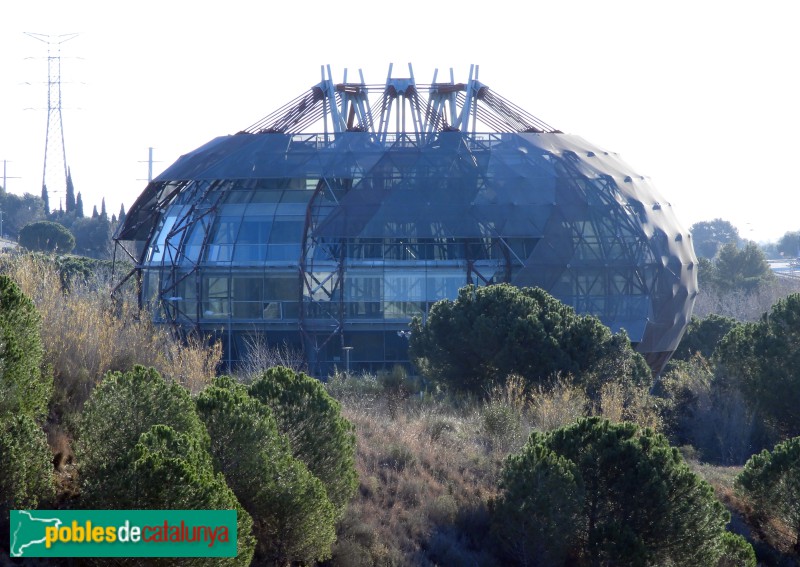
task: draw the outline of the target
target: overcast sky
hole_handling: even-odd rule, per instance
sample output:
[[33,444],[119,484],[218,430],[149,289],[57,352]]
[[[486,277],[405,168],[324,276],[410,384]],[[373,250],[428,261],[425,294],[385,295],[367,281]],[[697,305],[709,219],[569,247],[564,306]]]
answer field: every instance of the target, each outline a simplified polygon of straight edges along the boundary
[[[411,0],[400,2],[306,2],[143,0],[132,2],[5,0],[0,11],[0,161],[7,160],[8,190],[40,194],[47,112],[47,46],[23,33],[79,34],[62,45],[63,121],[67,161],[87,212],[105,196],[110,215],[124,203],[127,210],[146,185],[148,148],[154,147],[154,174],[212,138],[241,130],[313,86],[320,80],[320,65],[330,64],[337,81],[347,67],[351,79],[361,67],[368,83],[383,83],[390,62],[402,77],[411,61],[418,83],[429,83],[436,67],[446,75],[453,66],[457,81],[467,81],[470,63],[480,65],[480,81],[549,124],[620,155],[636,172],[649,177],[686,228],[698,221],[722,218],[735,224],[743,236],[759,241],[776,240],[787,231],[800,230],[800,184],[795,176],[800,150],[800,80],[798,68],[800,7],[793,1],[553,1],[446,2]],[[53,207],[63,195],[51,195]]]

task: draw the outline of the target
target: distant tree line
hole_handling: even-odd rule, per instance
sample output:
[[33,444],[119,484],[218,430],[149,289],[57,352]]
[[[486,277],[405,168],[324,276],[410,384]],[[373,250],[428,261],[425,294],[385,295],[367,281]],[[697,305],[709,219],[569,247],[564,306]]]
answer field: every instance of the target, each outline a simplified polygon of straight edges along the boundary
[[[95,205],[90,216],[84,215],[84,205],[80,191],[75,193],[71,175],[68,175],[66,203],[59,203],[58,208],[51,208],[47,187],[43,187],[41,197],[26,193],[22,196],[9,193],[0,186],[0,211],[2,215],[2,236],[12,240],[18,240],[23,247],[30,250],[65,253],[72,253],[98,259],[109,259],[113,250],[112,236],[118,225],[125,217],[124,205],[120,209],[119,214],[108,215],[104,198],[99,213]],[[70,236],[56,228],[55,223],[66,229]],[[23,229],[30,225],[27,232],[23,234]],[[70,237],[73,244],[69,247]]]

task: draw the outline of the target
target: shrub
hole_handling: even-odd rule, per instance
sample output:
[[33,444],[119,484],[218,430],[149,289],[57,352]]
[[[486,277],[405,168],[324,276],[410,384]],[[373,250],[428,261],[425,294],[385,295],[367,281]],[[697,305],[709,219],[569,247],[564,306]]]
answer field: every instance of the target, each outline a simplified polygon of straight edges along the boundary
[[532,398],[531,403],[532,425],[540,431],[548,431],[568,425],[585,415],[588,407],[589,401],[583,389],[573,385],[571,379],[557,377],[549,387],[538,385]]
[[692,317],[681,341],[673,356],[673,360],[688,360],[698,353],[707,359],[711,358],[717,346],[724,336],[738,324],[736,320],[715,314],[711,314],[704,318]]
[[716,567],[757,567],[756,555],[752,545],[740,535],[731,533],[726,531],[723,535],[723,553]]
[[[76,454],[80,467],[82,506],[100,509],[237,509],[239,557],[223,560],[224,564],[249,564],[255,547],[250,516],[241,506],[221,475],[215,475],[209,452],[209,436],[195,409],[194,403],[186,389],[173,382],[167,382],[154,369],[137,366],[130,372],[109,374],[92,393],[79,420],[79,435]],[[213,559],[208,564],[218,564]]]
[[754,413],[748,406],[736,385],[721,371],[714,372],[714,368],[698,353],[688,361],[676,361],[659,381],[653,392],[659,401],[662,420],[666,431],[673,444],[680,446],[691,444],[702,456],[705,461],[723,464],[741,465],[758,448],[763,447],[769,436],[764,425],[758,422]]
[[497,400],[493,400],[483,407],[481,411],[482,429],[483,433],[488,437],[492,446],[502,450],[507,450],[518,442],[522,434],[522,414],[514,408],[504,404]]
[[766,421],[786,438],[800,435],[800,375],[797,371],[800,360],[800,294],[792,294],[774,304],[769,313],[765,313],[757,323],[749,323],[735,327],[726,335],[718,349],[718,358],[722,372],[731,378],[744,395],[749,406],[760,413]]
[[354,463],[355,455],[355,437],[352,424],[342,417],[339,403],[329,396],[319,381],[304,374],[285,367],[275,367],[266,371],[248,387],[249,394],[270,408],[282,433],[287,436],[294,457],[305,463],[311,473],[321,480],[326,489],[328,497],[335,507],[339,516],[355,493],[358,481]]
[[34,509],[42,502],[50,500],[54,495],[52,456],[48,447],[45,433],[30,416],[24,414],[0,419],[0,543],[7,541],[8,531],[8,514],[11,509]]
[[772,518],[784,523],[793,535],[793,549],[795,554],[800,554],[800,436],[776,445],[772,452],[765,450],[749,459],[735,481],[737,488],[753,501],[762,514],[768,518]]
[[42,372],[42,364],[43,350],[40,335],[40,317],[33,303],[7,275],[0,275],[0,421],[9,415],[26,414],[38,419],[44,416],[52,393],[52,380]]
[[139,437],[139,441],[132,450],[132,472],[138,487],[135,505],[137,509],[194,509],[237,510],[237,554],[236,558],[192,559],[191,565],[250,565],[255,546],[255,540],[252,534],[253,522],[250,515],[243,508],[221,474],[215,474],[205,444],[205,439],[189,433],[181,433],[166,425],[154,425]]
[[[418,317],[413,320],[409,351],[413,361],[423,374],[459,391],[481,394],[490,378],[519,374],[530,384],[535,384],[558,372],[586,378],[590,397],[598,389],[594,381],[604,379],[609,371],[614,373],[614,378],[637,382],[650,382],[650,372],[643,358],[633,351],[626,335],[614,335],[596,317],[576,315],[575,311],[539,288],[518,288],[507,283],[478,288],[470,285],[460,289],[456,301],[443,300],[435,303],[424,325]],[[601,369],[593,374],[588,373],[594,368]]]
[[563,564],[567,555],[576,545],[579,534],[586,529],[581,515],[583,504],[583,481],[574,463],[541,445],[529,445],[519,454],[509,457],[504,468],[500,486],[503,495],[497,500],[493,511],[492,532],[507,557],[520,565],[547,566]]
[[[218,342],[209,347],[203,340],[190,338],[184,343],[173,337],[167,327],[154,325],[151,314],[140,311],[131,289],[123,288],[112,298],[107,271],[98,263],[59,261],[53,258],[28,254],[11,258],[0,258],[0,269],[15,281],[26,295],[32,299],[42,317],[41,334],[45,364],[52,368],[55,385],[52,409],[55,418],[72,428],[71,420],[85,402],[95,385],[110,371],[128,372],[136,364],[155,367],[164,378],[176,380],[196,393],[213,378],[221,356],[221,346]],[[91,274],[84,271],[93,267]]]
[[258,558],[278,564],[320,561],[330,557],[332,544],[335,540],[335,511],[327,496],[322,482],[311,474],[303,463],[293,458],[286,438],[278,432],[277,425],[269,408],[248,395],[246,389],[225,376],[218,379],[198,396],[197,403],[198,411],[211,436],[211,449],[216,469],[223,474],[239,500],[255,521],[255,532],[259,541]]
[[[515,557],[530,557],[531,550],[541,550],[557,558],[568,554],[588,564],[605,564],[609,562],[634,565],[666,564],[691,565],[715,565],[722,552],[722,538],[729,515],[714,496],[712,488],[689,469],[676,449],[670,447],[664,437],[629,423],[616,424],[594,417],[580,419],[576,424],[544,434],[534,432],[520,454],[509,458],[504,469],[502,485],[503,491],[496,509],[494,531],[499,535],[517,533],[528,540],[506,542],[506,550],[515,551]],[[536,521],[524,524],[524,515],[535,509]],[[579,510],[576,516],[567,513],[577,505]],[[564,540],[569,540],[569,550],[563,549]]]
[[133,450],[143,434],[155,425],[166,425],[176,432],[197,440],[204,448],[208,448],[208,435],[195,410],[194,403],[187,391],[176,383],[168,383],[154,369],[137,366],[129,372],[109,374],[94,391],[84,407],[79,423],[76,456],[80,466],[84,502],[100,508],[137,508],[141,496],[148,488],[133,466],[135,459]]

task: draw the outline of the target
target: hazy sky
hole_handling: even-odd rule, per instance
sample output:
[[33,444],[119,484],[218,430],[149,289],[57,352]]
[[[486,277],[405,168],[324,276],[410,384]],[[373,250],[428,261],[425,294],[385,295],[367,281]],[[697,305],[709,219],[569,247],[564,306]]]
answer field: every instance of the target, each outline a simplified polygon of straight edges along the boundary
[[[800,230],[800,184],[794,175],[800,152],[799,6],[794,0],[754,2],[704,0],[659,2],[632,0],[446,2],[411,0],[400,2],[306,2],[142,0],[131,2],[4,0],[0,14],[0,162],[7,160],[8,190],[40,194],[46,120],[47,46],[23,33],[80,34],[62,45],[63,123],[67,160],[88,214],[104,195],[111,215],[123,202],[127,210],[146,185],[148,147],[154,147],[155,174],[208,140],[243,129],[319,82],[321,65],[330,63],[336,80],[347,67],[351,79],[361,67],[368,83],[383,83],[390,62],[402,77],[411,61],[418,83],[430,82],[435,67],[446,75],[453,66],[457,81],[467,81],[470,63],[480,65],[480,81],[551,125],[620,155],[635,171],[650,178],[686,228],[697,221],[724,218],[753,240],[775,240],[788,230]],[[51,195],[51,206],[57,207],[60,195]]]

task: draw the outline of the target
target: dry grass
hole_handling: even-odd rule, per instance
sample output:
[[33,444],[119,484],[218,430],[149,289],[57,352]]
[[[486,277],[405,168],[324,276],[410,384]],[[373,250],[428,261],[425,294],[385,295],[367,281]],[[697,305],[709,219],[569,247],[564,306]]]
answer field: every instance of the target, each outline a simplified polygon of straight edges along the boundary
[[[406,399],[397,411],[389,411],[389,406],[396,403],[391,394],[377,394],[372,380],[368,378],[364,387],[370,394],[360,397],[352,393],[342,397],[343,415],[355,425],[358,445],[357,466],[360,478],[359,495],[352,504],[340,528],[340,538],[335,550],[334,565],[431,565],[448,563],[443,555],[456,552],[474,565],[488,562],[488,554],[476,541],[486,534],[486,510],[489,500],[494,496],[502,461],[507,453],[486,440],[481,413],[477,408],[458,411],[443,403]],[[456,533],[473,541],[474,545],[460,541],[442,535]]]
[[32,298],[42,318],[41,334],[46,363],[54,375],[56,392],[53,405],[60,411],[67,414],[79,410],[95,386],[108,371],[126,371],[136,364],[155,367],[163,375],[182,384],[195,394],[214,378],[221,356],[221,345],[207,346],[203,340],[193,339],[183,342],[176,340],[166,327],[155,327],[149,314],[139,310],[131,289],[112,299],[110,282],[100,273],[88,281],[74,280],[65,292],[58,269],[53,262],[39,256],[23,255],[5,259],[0,269],[16,281],[24,293]]
[[653,398],[646,389],[626,386],[617,382],[608,382],[602,386],[599,403],[594,409],[594,414],[616,422],[630,421],[643,428],[650,428],[656,431],[661,431],[663,427],[662,420]]
[[559,375],[555,377],[551,386],[547,388],[540,386],[536,389],[536,394],[532,397],[530,406],[532,423],[535,429],[546,432],[568,425],[574,422],[580,417],[585,415],[589,404],[588,398],[583,390],[573,385],[571,378],[564,378]]
[[339,529],[339,539],[334,551],[333,565],[500,565],[489,537],[489,504],[495,496],[504,458],[520,449],[532,430],[547,431],[572,423],[578,418],[594,412],[610,419],[634,421],[642,426],[660,427],[651,397],[644,392],[607,387],[597,407],[593,407],[583,390],[573,384],[571,377],[555,376],[549,385],[530,389],[521,377],[511,376],[502,384],[489,389],[485,400],[435,399],[406,396],[398,401],[397,391],[406,388],[386,376],[336,374],[328,381],[327,390],[342,403],[343,415],[355,425],[357,438],[357,467],[360,479],[360,489]]
[[287,367],[299,372],[307,372],[307,366],[304,359],[303,353],[293,348],[286,343],[278,345],[269,344],[262,334],[255,333],[245,338],[246,354],[239,369],[239,374],[242,381],[246,383],[250,383],[260,376],[265,370],[277,366]]

